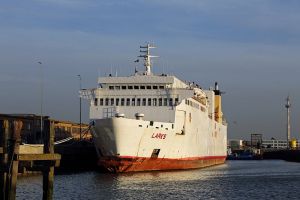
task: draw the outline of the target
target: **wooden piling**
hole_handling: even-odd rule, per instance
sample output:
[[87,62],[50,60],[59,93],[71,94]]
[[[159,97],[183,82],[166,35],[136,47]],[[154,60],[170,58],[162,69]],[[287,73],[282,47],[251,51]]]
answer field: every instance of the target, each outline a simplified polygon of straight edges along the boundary
[[[47,165],[49,166],[45,166],[45,168],[43,172],[43,200],[51,200],[53,196],[53,191],[54,171],[54,165]],[[45,123],[44,128],[45,126],[44,137],[44,154],[49,154],[47,153],[54,154],[54,133],[55,135],[54,128],[54,124],[52,121],[48,120],[46,120]],[[48,161],[51,162],[53,161]]]
[[7,193],[6,195],[7,181],[7,164],[8,160],[7,149],[7,144],[9,132],[9,127],[8,120],[0,120],[0,145],[2,149],[2,153],[0,155],[1,168],[0,171],[0,199],[6,200],[7,198],[6,199]]
[[17,156],[19,153],[19,146],[21,142],[21,133],[22,125],[23,125],[22,121],[14,121],[12,125],[13,125],[12,140],[13,143],[11,148],[13,148],[12,151],[11,157],[10,157],[12,162],[9,164],[11,164],[10,171],[10,178],[9,191],[9,195],[10,199],[15,199],[16,195],[16,189],[18,170],[19,161],[17,157]]
[[[15,200],[16,196],[16,191],[18,168],[19,162],[31,162],[33,166],[32,165],[32,170],[37,170],[43,172],[43,200],[51,200],[53,197],[53,191],[54,169],[55,166],[59,166],[59,162],[62,157],[58,154],[54,154],[54,122],[49,120],[45,120],[44,135],[44,154],[20,154],[19,150],[19,146],[21,142],[21,137],[20,135],[22,127],[22,122],[17,120],[0,120],[0,187],[0,199],[7,200]],[[37,161],[42,162],[42,166],[35,166],[33,161]]]

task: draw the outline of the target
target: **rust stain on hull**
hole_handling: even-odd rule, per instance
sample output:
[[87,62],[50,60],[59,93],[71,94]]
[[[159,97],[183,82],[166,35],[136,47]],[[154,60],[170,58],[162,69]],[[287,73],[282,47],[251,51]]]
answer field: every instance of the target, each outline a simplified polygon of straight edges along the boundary
[[164,170],[187,169],[194,169],[201,168],[221,164],[225,162],[226,156],[212,156],[208,157],[189,158],[181,159],[175,159],[155,158],[133,157],[111,157],[99,158],[98,165],[102,167],[111,172],[117,173],[122,172],[128,172],[147,171]]

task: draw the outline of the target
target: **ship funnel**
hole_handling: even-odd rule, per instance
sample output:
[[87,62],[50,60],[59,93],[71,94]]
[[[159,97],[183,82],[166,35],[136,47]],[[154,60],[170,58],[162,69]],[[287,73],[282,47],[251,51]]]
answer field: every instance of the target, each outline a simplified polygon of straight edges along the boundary
[[214,91],[215,95],[221,95],[221,91],[219,89],[218,82],[215,82],[215,86]]
[[223,120],[222,105],[221,93],[218,87],[218,83],[216,81],[215,84],[215,91],[214,89],[215,97],[215,121],[219,123],[222,123]]
[[144,114],[142,113],[136,113],[135,116],[137,120],[143,120]]
[[215,90],[219,90],[218,87],[218,83],[216,81],[215,83]]

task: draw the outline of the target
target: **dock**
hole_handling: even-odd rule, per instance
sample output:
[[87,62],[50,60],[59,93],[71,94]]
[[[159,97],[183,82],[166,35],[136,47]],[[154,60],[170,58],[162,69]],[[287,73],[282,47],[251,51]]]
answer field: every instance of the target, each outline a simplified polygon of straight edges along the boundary
[[0,171],[0,199],[7,200],[12,200],[16,199],[16,193],[17,177],[19,170],[19,164],[26,166],[26,170],[33,171],[40,171],[43,175],[43,200],[51,200],[53,197],[53,188],[54,172],[54,168],[59,166],[61,157],[61,155],[54,152],[54,138],[55,134],[54,127],[54,122],[48,119],[44,121],[43,142],[43,153],[22,152],[20,151],[21,139],[21,131],[24,123],[20,120],[12,119],[0,119],[0,164],[1,162]]
[[98,170],[97,163],[97,156],[96,151],[94,145],[92,141],[84,140],[79,141],[77,140],[71,140],[66,143],[55,145],[55,153],[61,154],[62,158],[61,159],[60,165],[56,170],[57,173],[68,173],[75,172]]
[[279,150],[264,151],[263,154],[263,158],[266,159],[279,159],[294,162],[300,162],[300,149],[281,149]]

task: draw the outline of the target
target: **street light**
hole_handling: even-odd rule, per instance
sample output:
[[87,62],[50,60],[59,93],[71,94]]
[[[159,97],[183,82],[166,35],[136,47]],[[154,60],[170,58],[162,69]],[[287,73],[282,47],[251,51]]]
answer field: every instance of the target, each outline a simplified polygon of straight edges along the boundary
[[[81,132],[82,132],[81,117],[81,109],[82,105],[81,100],[81,96],[79,96],[79,111],[80,125],[80,142],[82,138]],[[79,79],[79,88],[81,92],[82,87],[81,84],[81,79],[82,81],[81,76],[82,75],[77,75]]]
[[40,66],[41,79],[40,86],[41,87],[40,90],[41,93],[39,94],[41,95],[40,98],[40,125],[41,137],[43,137],[43,73],[42,62],[39,61],[38,63]]

